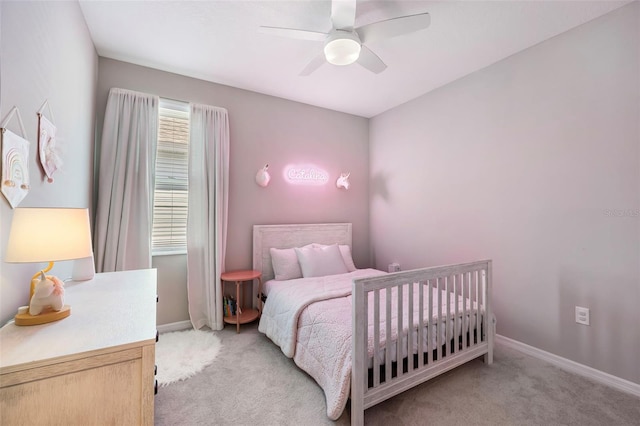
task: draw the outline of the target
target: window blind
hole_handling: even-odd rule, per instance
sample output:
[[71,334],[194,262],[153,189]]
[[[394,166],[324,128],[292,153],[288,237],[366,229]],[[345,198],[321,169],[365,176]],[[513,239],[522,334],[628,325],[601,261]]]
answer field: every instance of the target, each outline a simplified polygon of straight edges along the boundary
[[161,99],[159,106],[159,122],[157,150],[153,217],[152,248],[154,255],[167,254],[186,253],[186,234],[188,199],[188,159],[189,137],[189,104]]

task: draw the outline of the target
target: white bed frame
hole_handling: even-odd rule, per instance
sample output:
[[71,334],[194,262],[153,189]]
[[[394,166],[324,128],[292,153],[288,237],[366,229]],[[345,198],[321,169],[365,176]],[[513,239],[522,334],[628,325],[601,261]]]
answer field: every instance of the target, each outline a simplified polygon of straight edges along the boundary
[[[364,410],[469,361],[482,356],[487,364],[493,363],[493,317],[491,309],[491,260],[415,270],[353,280],[353,318],[351,404],[351,425],[364,425]],[[457,327],[462,318],[467,318],[466,303],[459,312],[458,304],[451,310],[450,298],[461,296],[480,308],[482,315],[475,315],[476,324],[469,324],[469,332],[455,337],[448,332],[444,342],[438,332],[436,346],[432,346],[430,337],[424,344],[421,332],[417,334],[417,347],[413,347],[410,339],[405,339],[407,347],[401,349],[402,339],[395,339],[388,348],[379,346],[380,320],[386,323],[386,336],[391,335],[391,291],[395,286],[401,294],[403,284],[419,283],[418,294],[414,295],[413,285],[408,286],[409,307],[408,318],[413,317],[412,301],[415,296],[426,301],[428,307],[433,306],[432,288],[446,289],[446,307],[435,312],[430,308],[426,319],[422,308],[418,310],[418,330],[424,329],[430,318],[437,317],[435,324],[449,324],[452,320]],[[270,225],[253,225],[253,269],[262,271],[264,281],[274,278],[269,248],[292,248],[312,243],[331,244],[352,244],[352,227],[350,223]],[[373,292],[373,307],[374,353],[384,352],[385,365],[380,365],[377,357],[373,357],[373,368],[369,371],[368,338],[368,300],[369,292]],[[401,360],[394,365],[389,351],[399,353],[417,354],[406,359],[406,370]],[[398,329],[403,329],[401,307],[398,302]],[[387,291],[386,306],[379,306],[380,294]],[[445,300],[437,300],[439,307]]]
[[326,244],[344,244],[352,246],[352,223],[329,223],[328,224],[254,225],[253,230],[253,269],[262,272],[263,282],[273,279],[274,275],[271,259],[270,248],[276,248],[280,249],[298,247],[313,243]]

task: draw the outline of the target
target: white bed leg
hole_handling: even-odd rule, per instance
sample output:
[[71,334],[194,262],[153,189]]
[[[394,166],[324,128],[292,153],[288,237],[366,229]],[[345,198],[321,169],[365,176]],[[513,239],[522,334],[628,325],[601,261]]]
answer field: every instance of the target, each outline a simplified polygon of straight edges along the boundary
[[494,362],[493,361],[494,338],[496,333],[496,318],[492,315],[491,327],[489,328],[488,339],[488,353],[484,355],[483,359],[485,364],[490,365]]
[[[351,426],[364,426],[364,411],[361,404],[353,404],[353,400],[352,402],[351,407]],[[358,408],[357,405],[361,405]]]

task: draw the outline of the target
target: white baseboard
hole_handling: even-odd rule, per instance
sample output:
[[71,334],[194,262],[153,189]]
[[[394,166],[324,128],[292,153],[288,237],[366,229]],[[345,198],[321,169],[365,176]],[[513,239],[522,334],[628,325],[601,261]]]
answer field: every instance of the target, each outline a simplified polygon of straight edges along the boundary
[[181,321],[167,324],[159,325],[156,327],[159,333],[164,333],[189,329],[191,329],[192,325],[190,321]]
[[496,342],[515,350],[522,352],[535,358],[543,360],[559,367],[563,369],[589,378],[597,382],[634,395],[640,397],[640,384],[635,383],[612,375],[593,368],[553,354],[501,335],[496,335]]

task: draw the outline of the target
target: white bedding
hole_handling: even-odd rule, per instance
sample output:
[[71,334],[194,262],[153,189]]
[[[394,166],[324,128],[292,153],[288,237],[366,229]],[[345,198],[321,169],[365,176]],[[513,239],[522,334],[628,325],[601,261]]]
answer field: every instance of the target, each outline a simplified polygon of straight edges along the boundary
[[[339,418],[349,397],[351,372],[351,346],[352,320],[351,288],[353,279],[384,274],[384,272],[372,269],[363,269],[345,274],[283,281],[272,281],[259,325],[259,329],[278,345],[286,356],[293,358],[295,363],[314,378],[324,391],[327,403],[327,416],[333,420]],[[451,319],[446,327],[439,327],[441,343],[467,329],[470,321],[473,329],[476,323],[474,310],[467,301],[467,317],[462,321]],[[403,291],[404,313],[402,336],[402,358],[407,356],[408,316],[408,291]],[[436,347],[436,322],[432,322],[422,330],[425,350],[427,346],[427,338],[431,338],[431,349]],[[385,353],[383,348],[386,338],[386,327],[381,317],[379,361],[384,364]],[[415,283],[413,324],[418,324],[418,291]],[[373,363],[373,330],[370,324],[369,339],[369,368]],[[398,339],[397,320],[394,310],[391,332],[391,342]],[[417,354],[417,327],[413,326],[411,336],[413,352]],[[446,292],[441,299],[442,312],[446,312]],[[393,362],[398,358],[393,344],[390,354]],[[369,309],[369,324],[373,323],[373,309]],[[380,293],[380,302],[384,307],[385,291]],[[397,306],[395,290],[392,294],[393,306]],[[455,301],[451,300],[451,313],[455,312]],[[458,299],[459,312],[462,312],[462,298]],[[434,290],[434,302],[437,303],[437,290]],[[437,305],[433,307],[433,315],[437,315]]]
[[298,318],[303,309],[314,302],[324,300],[350,296],[352,280],[358,278],[384,274],[384,272],[372,269],[362,269],[345,274],[333,275],[321,277],[303,278],[284,281],[277,281],[278,285],[272,285],[264,306],[259,326],[259,331],[265,334],[278,345],[287,357],[292,358],[295,352],[298,323]]
[[282,284],[282,283],[286,283],[290,281],[281,281],[277,280],[273,279],[275,280],[268,280],[263,283],[262,288],[262,292],[264,296],[268,296],[271,291],[272,288],[276,288]]

